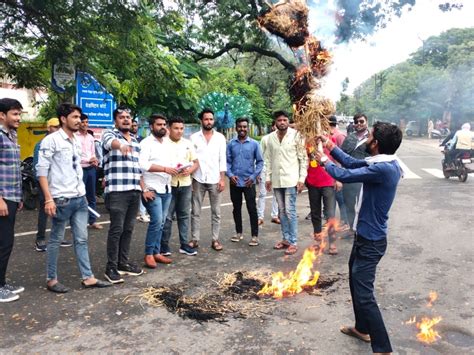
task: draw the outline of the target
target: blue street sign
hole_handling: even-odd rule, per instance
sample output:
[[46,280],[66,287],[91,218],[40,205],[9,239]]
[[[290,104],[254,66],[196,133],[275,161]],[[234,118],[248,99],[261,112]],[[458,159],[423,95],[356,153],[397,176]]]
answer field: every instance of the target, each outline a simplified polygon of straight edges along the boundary
[[76,104],[82,108],[84,114],[88,115],[89,119],[89,126],[94,127],[109,127],[113,126],[113,111],[116,107],[116,103],[113,95],[106,91],[106,89],[90,74],[82,72],[77,72],[76,85]]

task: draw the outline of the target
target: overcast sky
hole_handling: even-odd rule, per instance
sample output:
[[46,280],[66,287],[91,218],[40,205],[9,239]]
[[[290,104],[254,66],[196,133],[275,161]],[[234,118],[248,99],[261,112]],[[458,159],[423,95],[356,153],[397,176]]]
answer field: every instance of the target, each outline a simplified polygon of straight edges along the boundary
[[[331,11],[336,0],[312,0],[312,7],[310,11],[310,29],[318,37],[326,38],[325,46],[330,48],[334,56],[334,63],[323,87],[325,95],[335,100],[339,97],[341,89],[340,85],[345,77],[349,77],[350,83],[349,90],[351,92],[356,87],[372,75],[377,72],[408,59],[409,55],[422,46],[422,40],[438,34],[451,28],[459,28],[474,27],[474,0],[456,0],[451,1],[465,5],[461,10],[454,9],[449,12],[443,12],[439,10],[438,5],[448,0],[417,0],[416,4],[410,12],[406,12],[399,18],[395,17],[386,27],[366,39],[366,43],[356,42],[340,45],[333,45],[329,34],[333,33],[335,25]],[[325,8],[316,7],[318,3]]]

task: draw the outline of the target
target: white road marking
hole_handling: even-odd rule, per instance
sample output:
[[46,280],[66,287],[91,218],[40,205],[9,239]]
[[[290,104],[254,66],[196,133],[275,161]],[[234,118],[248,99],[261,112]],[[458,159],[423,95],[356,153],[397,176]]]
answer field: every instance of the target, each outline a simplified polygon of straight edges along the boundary
[[[16,233],[15,236],[16,237],[24,236],[33,235],[37,233],[36,229],[35,231],[31,231],[19,233]],[[232,206],[232,205],[231,201],[230,203],[225,203],[221,204],[221,207]],[[108,224],[111,222],[109,221],[104,221],[100,222],[95,222],[98,224]],[[210,205],[209,206],[205,206],[201,208],[203,209],[201,210],[210,209]],[[264,198],[267,199],[273,198],[273,195],[269,195]],[[50,229],[46,229],[46,232],[50,232],[52,230]],[[68,226],[67,225],[66,229],[70,229],[72,227]],[[307,192],[307,190],[303,190],[302,193]],[[241,202],[245,203],[245,199]]]
[[408,167],[400,158],[398,158],[398,162],[400,166],[403,170],[404,174],[403,179],[421,179],[421,177],[416,174],[411,170]]
[[443,178],[444,180],[444,175],[441,169],[439,169],[425,168],[421,170],[423,170],[428,173],[438,178]]

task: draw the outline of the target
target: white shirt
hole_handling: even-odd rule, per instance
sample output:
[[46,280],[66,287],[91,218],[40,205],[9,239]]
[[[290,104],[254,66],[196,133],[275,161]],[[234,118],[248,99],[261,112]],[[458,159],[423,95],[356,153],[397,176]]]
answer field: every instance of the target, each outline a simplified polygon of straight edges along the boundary
[[85,186],[83,182],[83,171],[80,163],[81,159],[81,145],[75,137],[69,138],[62,128],[59,131],[49,134],[42,140],[39,151],[38,162],[36,166],[37,176],[44,176],[48,178],[48,184],[50,192],[53,198],[63,197],[68,198],[80,197],[86,195]]
[[214,130],[211,138],[208,143],[201,130],[191,135],[190,140],[194,145],[199,163],[199,167],[193,174],[193,178],[202,183],[211,184],[215,184],[219,183],[221,177],[220,172],[226,172],[227,168],[226,163],[226,138],[220,133]]
[[139,163],[143,173],[144,184],[146,189],[153,190],[159,193],[170,193],[171,189],[170,185],[171,181],[171,175],[163,172],[150,172],[148,171],[153,164],[165,167],[172,167],[172,159],[171,148],[169,138],[163,137],[161,142],[152,134],[141,141],[140,145],[141,149],[139,159]]

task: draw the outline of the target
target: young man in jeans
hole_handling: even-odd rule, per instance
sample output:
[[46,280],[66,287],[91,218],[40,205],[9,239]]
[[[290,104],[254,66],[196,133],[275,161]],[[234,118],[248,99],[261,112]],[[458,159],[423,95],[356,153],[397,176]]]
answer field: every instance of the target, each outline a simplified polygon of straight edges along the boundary
[[264,162],[262,156],[259,144],[254,140],[248,137],[248,126],[249,122],[248,118],[243,117],[236,120],[236,124],[237,138],[232,139],[227,146],[227,170],[226,174],[229,178],[230,182],[230,195],[233,206],[233,214],[236,233],[231,239],[232,242],[238,242],[243,239],[242,216],[242,195],[244,195],[250,219],[251,231],[251,238],[249,242],[250,247],[259,245],[258,236],[258,217],[256,203],[256,183],[257,177],[261,174]]
[[386,251],[387,243],[387,230],[388,212],[394,200],[398,183],[403,174],[395,153],[402,142],[402,132],[398,127],[389,123],[376,122],[366,141],[366,151],[370,156],[364,159],[356,159],[345,153],[334,144],[331,140],[324,137],[320,138],[332,155],[343,167],[339,167],[328,159],[326,155],[316,152],[316,158],[333,178],[344,183],[350,183],[359,182],[363,184],[360,202],[358,206],[354,224],[356,228],[354,242],[349,262],[349,282],[355,318],[355,326],[345,326],[340,329],[343,333],[357,338],[365,342],[370,342],[374,354],[392,354],[392,347],[383,320],[374,295],[374,284],[376,273],[376,267]]
[[129,261],[129,250],[136,217],[139,207],[139,201],[141,193],[140,181],[141,173],[139,162],[140,145],[134,136],[129,133],[132,124],[131,111],[125,107],[119,107],[113,111],[115,128],[105,132],[102,138],[102,146],[104,150],[104,176],[106,181],[105,192],[105,204],[110,214],[110,222],[107,241],[107,263],[104,277],[112,283],[118,283],[125,282],[121,275],[130,275],[137,276],[142,274],[143,270],[135,264]]
[[47,289],[52,292],[59,293],[65,293],[70,290],[58,281],[57,264],[60,244],[64,237],[66,225],[70,223],[72,230],[74,248],[84,287],[107,287],[111,284],[96,279],[92,273],[89,256],[87,227],[88,209],[85,187],[83,180],[83,172],[80,165],[81,147],[74,134],[79,128],[82,108],[68,103],[64,103],[58,106],[57,112],[61,127],[60,130],[45,137],[41,143],[38,162],[36,169],[39,182],[45,198],[44,207],[46,214],[52,217],[52,226],[47,248]]
[[192,189],[191,184],[191,175],[199,166],[195,150],[193,145],[190,140],[183,138],[184,128],[184,120],[179,117],[175,117],[168,120],[171,159],[175,167],[178,168],[178,175],[172,177],[171,182],[171,192],[172,196],[165,223],[163,233],[161,244],[161,254],[167,256],[171,255],[171,250],[169,246],[169,242],[172,231],[172,217],[176,213],[180,244],[179,253],[192,256],[197,254],[197,251],[188,245],[188,235],[191,204]]
[[22,109],[22,105],[16,99],[4,98],[0,100],[0,302],[9,302],[19,299],[19,293],[24,291],[24,287],[12,285],[6,283],[6,272],[14,241],[14,230],[16,213],[22,206],[22,195],[20,163],[20,148],[17,143],[17,138],[16,131],[20,122]]

